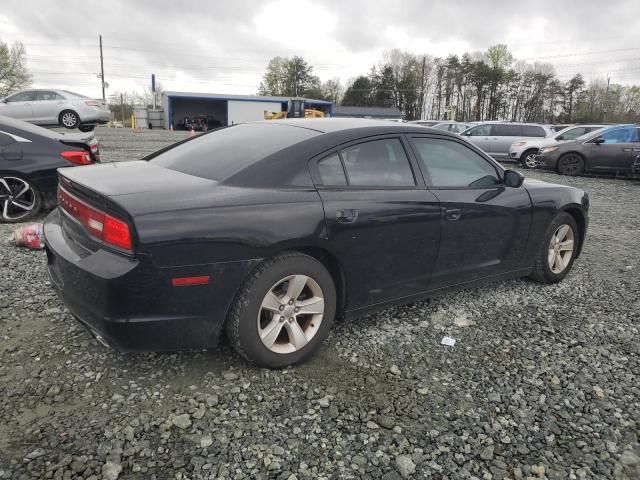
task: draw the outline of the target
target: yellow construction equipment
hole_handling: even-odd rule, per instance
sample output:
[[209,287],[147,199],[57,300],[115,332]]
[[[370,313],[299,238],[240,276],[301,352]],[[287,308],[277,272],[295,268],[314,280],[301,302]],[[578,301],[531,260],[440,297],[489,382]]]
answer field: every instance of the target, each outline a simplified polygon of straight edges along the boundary
[[264,111],[264,116],[265,120],[272,120],[288,118],[321,118],[325,117],[324,112],[314,109],[306,109],[304,99],[289,99],[287,106],[287,111],[275,112]]

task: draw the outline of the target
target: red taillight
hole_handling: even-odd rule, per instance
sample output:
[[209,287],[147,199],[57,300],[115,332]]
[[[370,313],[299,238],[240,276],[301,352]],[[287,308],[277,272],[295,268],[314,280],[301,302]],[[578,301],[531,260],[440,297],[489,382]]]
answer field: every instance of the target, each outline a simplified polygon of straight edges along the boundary
[[102,235],[102,240],[106,243],[116,246],[123,249],[131,251],[132,249],[132,243],[129,228],[126,223],[107,214],[105,214]]
[[129,226],[123,221],[90,206],[69,193],[61,187],[58,188],[58,199],[60,207],[64,209],[68,214],[80,222],[88,233],[93,237],[105,243],[130,252],[134,251]]
[[172,285],[175,287],[184,286],[203,285],[209,283],[210,277],[208,276],[195,276],[191,277],[180,277],[172,279]]
[[62,157],[72,163],[79,165],[87,165],[92,163],[91,155],[85,151],[66,151],[59,153]]
[[86,105],[91,106],[96,106],[101,107],[103,106],[103,102],[98,100],[86,100],[85,103]]

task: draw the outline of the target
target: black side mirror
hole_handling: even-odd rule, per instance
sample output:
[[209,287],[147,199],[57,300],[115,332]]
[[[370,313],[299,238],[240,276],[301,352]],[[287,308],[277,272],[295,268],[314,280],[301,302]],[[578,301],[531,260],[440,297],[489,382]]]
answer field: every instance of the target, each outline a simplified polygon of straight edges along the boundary
[[599,145],[604,143],[605,141],[605,139],[603,137],[599,137],[593,140],[593,142],[594,144]]
[[524,181],[525,177],[520,173],[516,171],[512,170],[506,170],[504,173],[504,184],[509,187],[517,188],[521,187]]

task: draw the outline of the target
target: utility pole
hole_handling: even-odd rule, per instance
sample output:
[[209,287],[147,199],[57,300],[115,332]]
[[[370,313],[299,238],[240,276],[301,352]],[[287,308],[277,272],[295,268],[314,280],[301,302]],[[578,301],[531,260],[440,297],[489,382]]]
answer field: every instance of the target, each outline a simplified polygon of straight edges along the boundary
[[100,34],[99,36],[100,59],[101,69],[101,73],[100,77],[101,77],[102,95],[102,99],[106,101],[105,92],[105,86],[104,71],[103,56],[102,41],[102,37]]
[[603,118],[602,122],[604,123],[606,120],[607,111],[609,104],[609,96],[610,78],[608,74],[607,76],[607,84],[605,96],[605,102],[603,114]]

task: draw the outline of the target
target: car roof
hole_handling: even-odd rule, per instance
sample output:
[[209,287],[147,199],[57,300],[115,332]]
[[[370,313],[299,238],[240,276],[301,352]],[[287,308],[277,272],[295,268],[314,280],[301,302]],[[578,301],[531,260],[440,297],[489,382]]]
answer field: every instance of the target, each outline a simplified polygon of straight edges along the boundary
[[269,124],[275,122],[284,125],[312,130],[321,133],[329,133],[352,130],[367,128],[374,130],[382,130],[387,129],[391,132],[423,132],[432,131],[441,135],[442,130],[434,130],[430,128],[416,123],[401,122],[392,122],[385,120],[354,118],[317,118],[315,119],[295,119],[265,120],[256,123],[265,123]]

